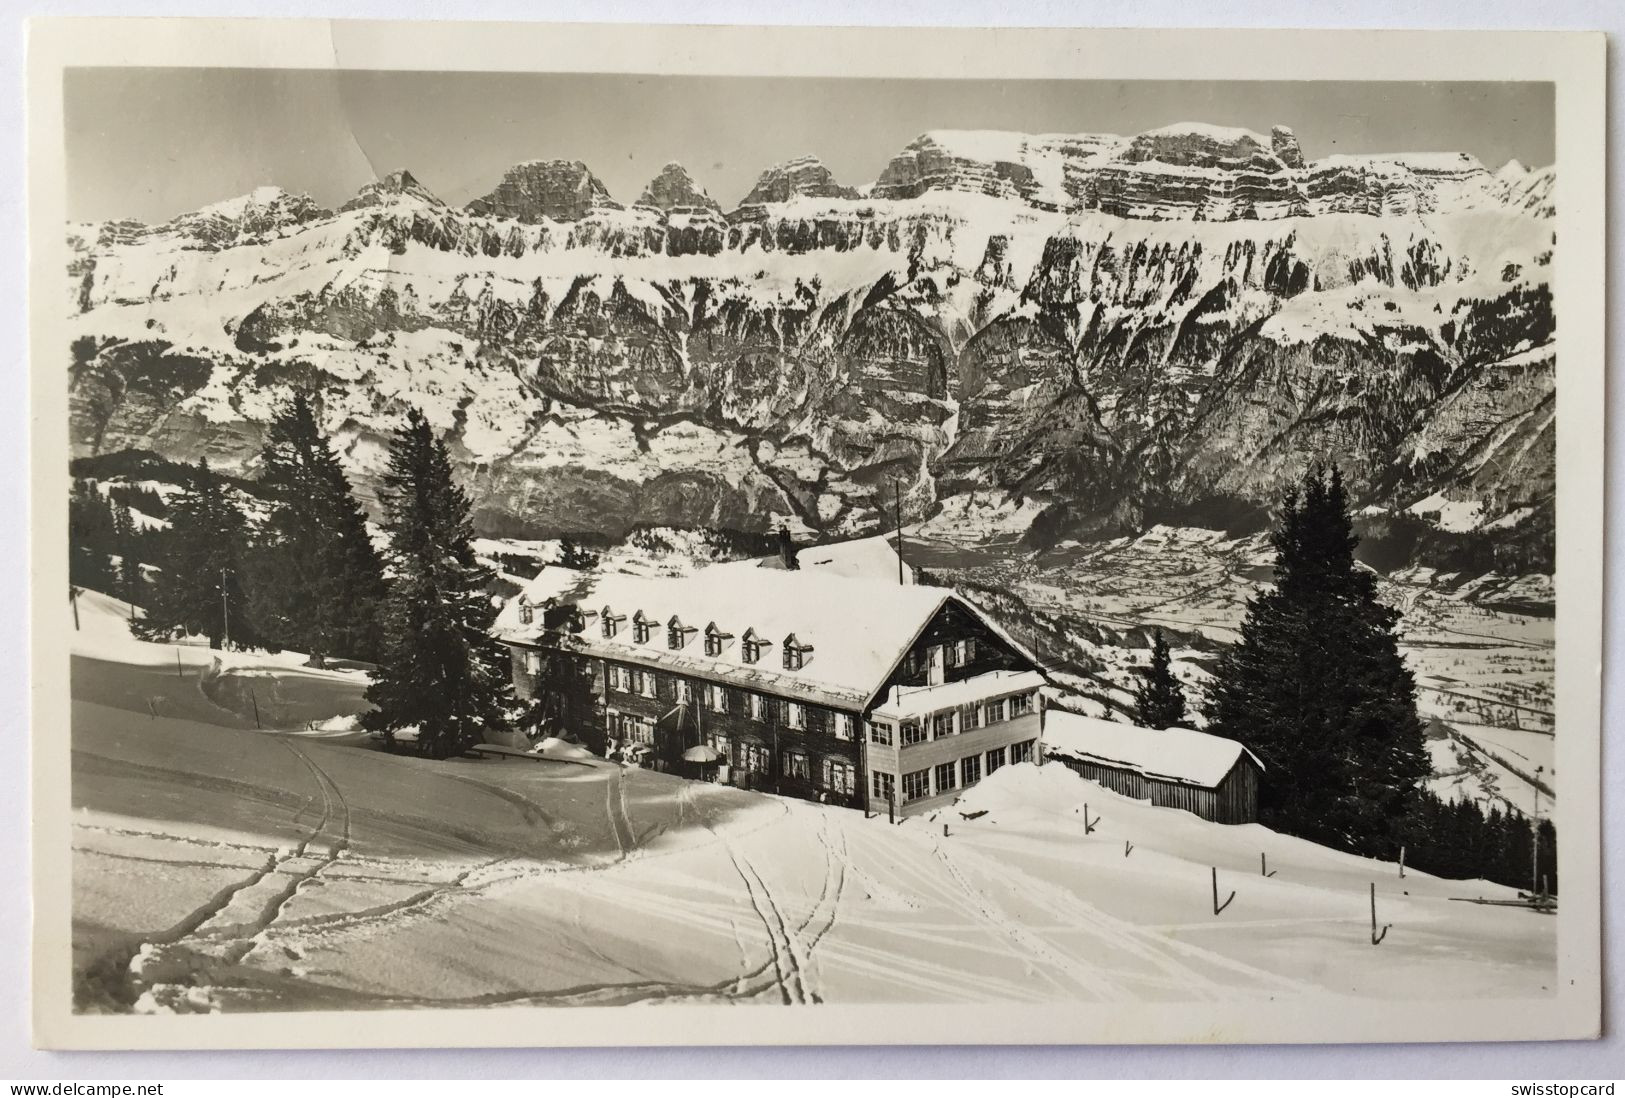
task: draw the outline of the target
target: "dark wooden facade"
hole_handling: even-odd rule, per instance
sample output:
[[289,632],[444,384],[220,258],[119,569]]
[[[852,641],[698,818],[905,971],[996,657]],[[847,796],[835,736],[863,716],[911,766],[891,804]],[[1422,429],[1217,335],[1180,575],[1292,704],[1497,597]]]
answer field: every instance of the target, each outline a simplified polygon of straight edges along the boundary
[[[652,726],[652,757],[657,769],[696,778],[710,776],[716,770],[681,759],[687,748],[727,740],[726,763],[730,784],[859,808],[864,784],[860,713],[800,702],[802,728],[792,725],[787,699],[734,687],[718,679],[584,654],[513,647],[515,686],[522,697],[546,697],[555,666],[591,679],[593,700],[590,706],[561,707],[567,714],[557,732],[577,738],[590,750],[604,755],[612,739],[626,741],[611,725],[612,714],[632,716],[649,722]],[[646,676],[654,695],[625,688],[627,676]],[[831,781],[831,762],[849,767],[849,782]],[[709,687],[721,686],[723,710],[712,709]],[[542,652],[542,667],[533,672],[527,665],[527,652]],[[794,755],[805,758],[804,773],[795,773]],[[610,685],[612,667],[621,672],[621,686]],[[689,701],[681,702],[679,683],[687,683]]]
[[1157,806],[1181,809],[1213,822],[1235,824],[1256,822],[1261,770],[1246,752],[1242,752],[1236,762],[1217,785],[1210,787],[1188,782],[1150,776],[1133,769],[1117,767],[1093,759],[1081,759],[1058,753],[1049,755],[1049,761],[1061,763],[1086,778],[1126,797],[1148,801]]

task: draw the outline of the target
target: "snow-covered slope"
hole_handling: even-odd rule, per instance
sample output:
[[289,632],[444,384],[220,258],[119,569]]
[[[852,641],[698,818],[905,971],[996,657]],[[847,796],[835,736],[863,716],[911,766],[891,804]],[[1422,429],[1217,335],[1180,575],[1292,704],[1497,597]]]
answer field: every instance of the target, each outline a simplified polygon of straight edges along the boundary
[[[872,530],[901,480],[910,517],[951,496],[987,490],[1064,526],[1134,524],[1145,511],[1221,498],[1266,499],[1310,457],[1336,452],[1364,500],[1401,508],[1436,494],[1482,503],[1484,523],[1547,506],[1551,427],[1542,413],[1553,371],[1551,174],[1509,166],[1494,175],[1458,153],[1303,160],[1295,137],[1185,124],[1129,137],[934,131],[908,145],[865,193],[841,185],[811,157],[769,169],[737,210],[726,214],[682,167],[669,164],[630,207],[615,200],[584,164],[548,160],[516,165],[490,193],[458,211],[404,171],[373,184],[334,214],[270,188],[152,228],[123,223],[72,227],[74,445],[78,454],[142,447],[252,473],[260,425],[293,386],[311,387],[364,488],[377,470],[382,438],[411,404],[454,438],[488,531],[529,537],[588,530],[616,534],[639,522],[763,529],[781,520],[832,534]],[[1478,472],[1515,434],[1522,472],[1486,489]]]
[[[358,736],[258,733],[244,711],[216,707],[201,690],[197,649],[183,645],[184,676],[175,676],[175,647],[129,641],[114,607],[93,599],[78,634],[73,682],[75,994],[82,1010],[160,1012],[723,1002],[770,1004],[855,1003],[1302,1002],[1347,1013],[1379,1010],[1383,1000],[1529,997],[1556,978],[1554,920],[1524,911],[1451,902],[1451,897],[1509,898],[1510,890],[1481,882],[1452,882],[1327,850],[1253,825],[1230,828],[1115,796],[1057,765],[1004,767],[940,814],[891,826],[882,818],[573,757],[436,761],[382,754]],[[336,697],[321,681],[278,659],[237,656],[238,673],[282,677],[289,706]],[[1369,888],[1389,929],[1380,950],[1370,944]],[[1209,897],[1212,870],[1235,901],[1216,917]],[[1227,1037],[1249,1040],[1243,1008]],[[1258,875],[1262,853],[1275,875]]]

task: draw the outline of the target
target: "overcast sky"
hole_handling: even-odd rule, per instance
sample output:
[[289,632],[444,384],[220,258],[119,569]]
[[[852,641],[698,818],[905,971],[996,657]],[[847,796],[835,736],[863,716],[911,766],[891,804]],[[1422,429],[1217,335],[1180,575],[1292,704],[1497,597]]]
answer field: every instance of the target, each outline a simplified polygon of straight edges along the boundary
[[1273,123],[1292,126],[1308,159],[1335,153],[1466,151],[1494,169],[1513,156],[1534,167],[1554,160],[1554,99],[1550,84],[858,80],[847,79],[142,68],[68,70],[65,93],[70,219],[130,217],[151,223],[270,183],[335,207],[376,176],[403,167],[446,200],[459,205],[491,189],[509,165],[532,158],[583,160],[620,201],[630,204],[665,163],[676,159],[726,208],[734,207],[766,166],[808,152],[821,158],[845,185],[871,183],[893,154],[926,129],[993,128],[1032,132],[1135,132],[1182,120],[1241,126],[1267,133]]

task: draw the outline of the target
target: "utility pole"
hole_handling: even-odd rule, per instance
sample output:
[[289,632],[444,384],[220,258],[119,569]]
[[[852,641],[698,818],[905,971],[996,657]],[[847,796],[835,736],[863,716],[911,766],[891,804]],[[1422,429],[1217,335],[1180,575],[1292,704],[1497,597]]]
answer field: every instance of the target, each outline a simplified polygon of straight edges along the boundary
[[1532,872],[1531,895],[1538,898],[1541,894],[1539,868],[1540,817],[1539,812],[1540,780],[1544,770],[1543,766],[1537,766],[1535,774],[1532,831]]
[[220,570],[220,589],[222,613],[222,650],[229,650],[229,602],[227,588],[228,569],[223,566]]
[[894,516],[896,531],[895,535],[896,543],[896,553],[898,560],[898,581],[900,586],[905,585],[905,573],[903,553],[903,533],[900,503],[900,482],[894,479]]

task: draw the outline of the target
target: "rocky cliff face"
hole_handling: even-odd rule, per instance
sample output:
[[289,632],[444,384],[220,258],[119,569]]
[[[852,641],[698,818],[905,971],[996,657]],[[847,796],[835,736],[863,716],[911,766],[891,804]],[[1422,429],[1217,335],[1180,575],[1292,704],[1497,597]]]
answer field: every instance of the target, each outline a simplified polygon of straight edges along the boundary
[[705,211],[721,214],[721,207],[689,175],[681,165],[674,162],[666,165],[662,170],[646,187],[636,204],[669,213],[675,209],[688,212]]
[[1555,340],[1550,293],[1552,174],[1510,165],[1495,175],[1457,156],[1303,160],[1295,138],[1184,125],[1133,137],[926,134],[894,158],[866,197],[840,186],[810,158],[770,169],[732,215],[674,164],[623,209],[582,164],[548,160],[515,167],[487,197],[453,210],[404,171],[371,185],[334,215],[283,192],[262,192],[152,228],[125,223],[72,227],[73,437],[78,454],[139,447],[253,474],[262,423],[295,386],[314,391],[364,493],[381,468],[384,438],[408,405],[421,406],[452,441],[488,531],[513,534],[620,533],[640,522],[763,530],[781,518],[829,533],[869,530],[884,520],[896,484],[912,517],[970,497],[1055,532],[1116,533],[1170,513],[1267,500],[1311,458],[1336,456],[1364,504],[1399,509],[1433,497],[1474,501],[1491,531],[1551,506]]
[[527,225],[548,221],[577,221],[598,210],[622,208],[610,196],[603,184],[579,161],[541,160],[521,164],[509,169],[500,184],[490,193],[469,203],[467,209],[470,213],[515,220]]
[[855,199],[859,197],[857,190],[838,185],[829,169],[815,157],[805,156],[775,166],[763,172],[752,189],[740,205],[739,215],[760,215],[765,213],[764,206],[788,202],[795,198],[834,199]]

